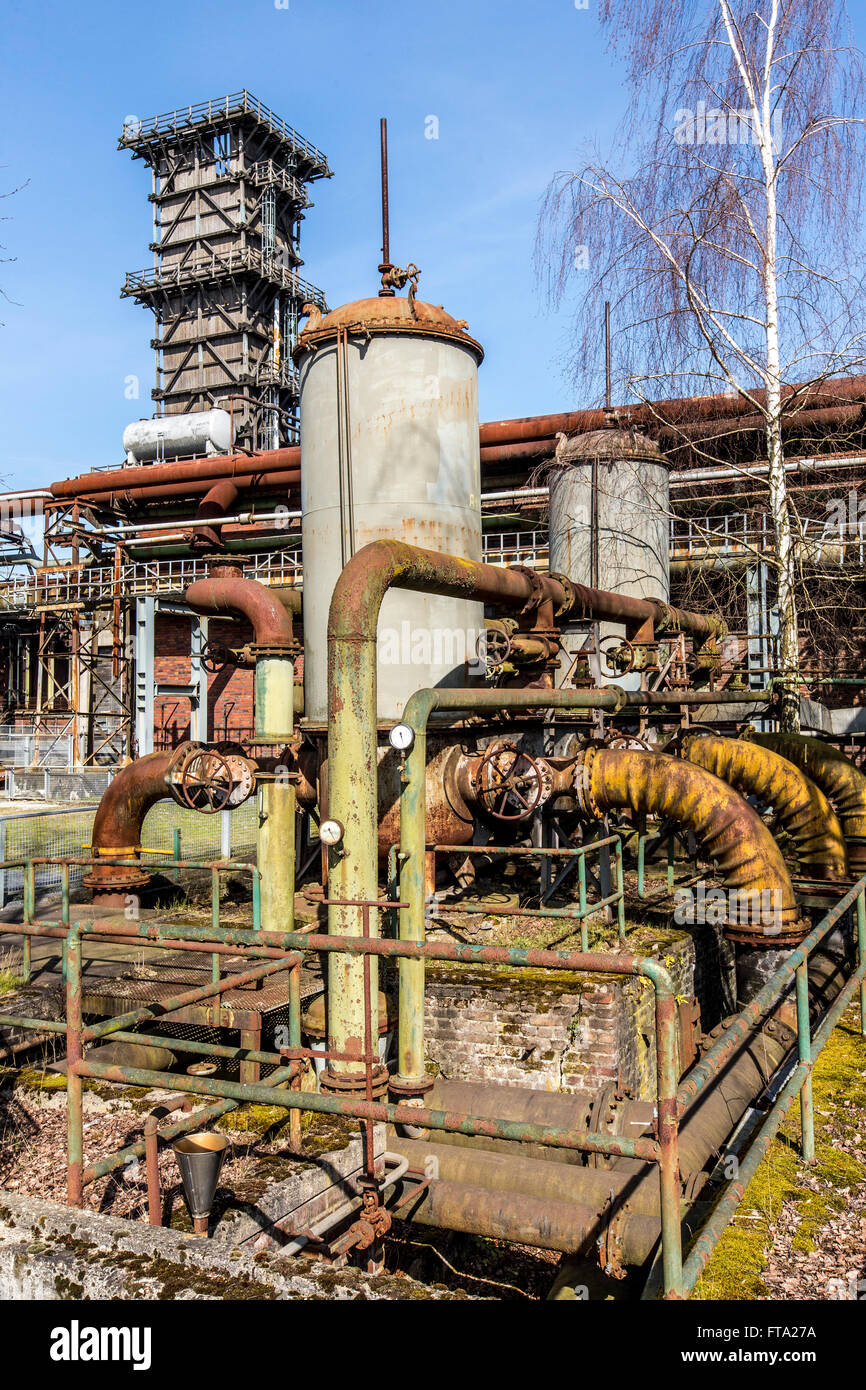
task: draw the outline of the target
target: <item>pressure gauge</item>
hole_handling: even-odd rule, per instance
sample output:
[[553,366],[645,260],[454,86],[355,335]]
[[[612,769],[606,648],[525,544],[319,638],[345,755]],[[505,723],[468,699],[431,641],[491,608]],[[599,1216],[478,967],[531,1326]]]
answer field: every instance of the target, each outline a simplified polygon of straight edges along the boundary
[[414,730],[407,723],[398,723],[391,728],[388,735],[391,746],[397,751],[404,752],[410,750],[413,745],[415,738]]
[[320,839],[323,844],[330,847],[340,843],[344,834],[344,827],[339,821],[332,819],[328,819],[321,823],[319,831]]

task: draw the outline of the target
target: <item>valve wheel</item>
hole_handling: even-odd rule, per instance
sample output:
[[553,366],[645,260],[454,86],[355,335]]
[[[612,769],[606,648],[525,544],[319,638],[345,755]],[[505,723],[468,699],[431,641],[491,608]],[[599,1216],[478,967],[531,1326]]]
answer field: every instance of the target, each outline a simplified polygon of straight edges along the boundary
[[178,795],[185,806],[200,813],[212,814],[230,807],[237,780],[228,759],[214,750],[203,749],[192,752],[183,762],[180,768],[177,784]]
[[216,641],[206,641],[203,645],[199,655],[204,670],[210,674],[216,674],[225,666],[233,662],[233,655],[229,647]]
[[517,822],[529,819],[543,800],[548,789],[548,780],[541,764],[511,743],[497,743],[484,754],[480,761],[475,779],[476,791],[482,807],[487,814],[500,821]]
[[476,654],[485,660],[488,669],[493,670],[498,669],[506,662],[512,650],[512,644],[511,639],[507,633],[498,628],[489,627],[480,635],[476,645]]
[[653,751],[645,740],[635,735],[623,734],[614,734],[609,741],[606,746],[611,749],[630,749],[650,752]]
[[[624,638],[620,638],[614,635],[610,635],[600,640],[598,652],[602,672],[608,679],[627,674],[633,670],[636,654],[633,644]],[[620,655],[620,659],[614,663],[613,657]]]

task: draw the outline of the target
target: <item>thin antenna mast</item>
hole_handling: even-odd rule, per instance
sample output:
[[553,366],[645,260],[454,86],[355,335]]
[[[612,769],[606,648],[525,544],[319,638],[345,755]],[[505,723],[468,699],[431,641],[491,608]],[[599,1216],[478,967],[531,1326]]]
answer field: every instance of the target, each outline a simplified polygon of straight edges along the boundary
[[393,268],[390,261],[390,248],[388,154],[387,118],[383,117],[380,121],[381,198],[382,216],[382,262],[379,266],[379,271],[383,278],[383,284],[379,291],[380,297],[394,297],[395,289],[385,283],[385,278]]

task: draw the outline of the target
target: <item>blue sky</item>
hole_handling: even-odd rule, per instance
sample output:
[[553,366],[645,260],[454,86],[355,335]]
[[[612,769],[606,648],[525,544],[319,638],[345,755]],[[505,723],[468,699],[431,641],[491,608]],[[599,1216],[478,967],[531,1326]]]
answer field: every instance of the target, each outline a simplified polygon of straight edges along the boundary
[[[531,265],[540,197],[555,170],[572,167],[583,140],[608,137],[622,109],[619,71],[605,53],[593,11],[568,0],[401,0],[292,0],[282,9],[272,0],[81,0],[77,2],[6,0],[0,74],[0,192],[30,182],[0,204],[2,253],[0,284],[12,302],[0,302],[0,486],[33,486],[122,459],[121,432],[128,420],[152,413],[152,315],[118,293],[125,272],[150,264],[149,171],[115,146],[126,115],[147,116],[246,87],[327,153],[335,178],[315,185],[302,234],[303,275],[324,288],[331,306],[375,292],[380,238],[378,198],[378,117],[389,116],[393,260],[422,266],[420,294],[465,319],[488,352],[480,373],[482,420],[546,412],[576,405],[562,359],[568,347],[567,315],[550,311]],[[124,382],[133,373],[142,381],[140,401],[125,399]],[[425,139],[425,120],[438,116],[439,139]]]

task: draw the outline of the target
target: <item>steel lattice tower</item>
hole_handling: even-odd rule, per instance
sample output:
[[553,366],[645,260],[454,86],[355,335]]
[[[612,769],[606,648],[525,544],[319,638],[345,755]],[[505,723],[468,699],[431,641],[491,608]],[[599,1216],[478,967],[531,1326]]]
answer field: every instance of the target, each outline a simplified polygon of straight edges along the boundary
[[221,406],[233,414],[235,440],[252,448],[270,448],[297,441],[297,381],[290,355],[302,306],[309,301],[326,308],[322,292],[298,275],[300,225],[309,202],[305,185],[331,175],[327,157],[246,91],[142,120],[127,118],[118,145],[151,166],[153,181],[153,268],[127,274],[121,293],[152,309],[156,320],[156,383],[152,395],[161,416]]

